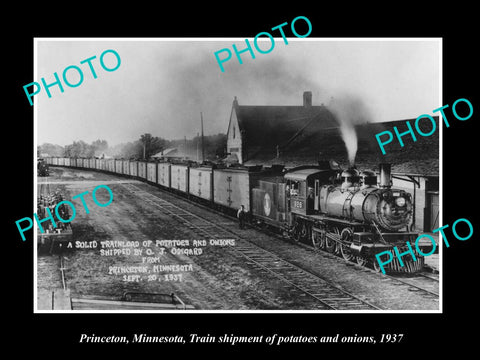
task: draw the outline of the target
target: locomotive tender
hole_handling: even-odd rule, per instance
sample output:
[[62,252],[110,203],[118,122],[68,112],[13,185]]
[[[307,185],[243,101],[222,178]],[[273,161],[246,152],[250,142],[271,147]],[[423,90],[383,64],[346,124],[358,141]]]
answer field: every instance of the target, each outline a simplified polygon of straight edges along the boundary
[[[415,241],[419,234],[409,231],[413,209],[412,198],[407,191],[391,188],[391,164],[380,164],[380,178],[377,185],[377,177],[373,171],[364,170],[360,172],[354,168],[343,170],[333,163],[322,162],[317,165],[302,166],[286,170],[281,166],[266,168],[261,166],[224,168],[187,163],[176,164],[172,163],[133,160],[103,159],[46,158],[47,165],[94,169],[131,177],[148,182],[234,215],[243,204],[252,222],[273,228],[298,241],[310,243],[317,249],[322,249],[364,266],[370,264],[379,272],[379,267],[374,254],[392,250],[393,261],[388,264],[387,271],[415,272],[423,268],[424,258],[415,251],[416,261],[410,256],[402,259],[404,266],[400,265],[393,248],[403,249],[408,241]],[[428,241],[418,244],[420,250],[427,254],[432,248],[432,244]]]

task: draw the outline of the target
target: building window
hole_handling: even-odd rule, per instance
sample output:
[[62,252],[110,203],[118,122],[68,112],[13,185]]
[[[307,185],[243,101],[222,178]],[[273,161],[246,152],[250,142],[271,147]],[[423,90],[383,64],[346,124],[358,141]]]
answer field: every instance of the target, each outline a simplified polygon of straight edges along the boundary
[[236,135],[235,127],[234,125],[233,128],[233,139],[235,139],[235,133]]

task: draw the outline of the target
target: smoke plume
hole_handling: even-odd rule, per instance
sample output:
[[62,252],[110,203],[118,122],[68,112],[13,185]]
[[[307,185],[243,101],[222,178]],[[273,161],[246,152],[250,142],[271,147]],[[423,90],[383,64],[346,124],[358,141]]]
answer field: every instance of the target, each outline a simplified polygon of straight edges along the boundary
[[339,95],[336,95],[331,101],[328,107],[335,117],[340,127],[342,138],[346,147],[350,166],[355,165],[355,159],[358,148],[358,140],[355,125],[368,122],[371,118],[371,114],[364,101],[357,96],[348,94],[343,94]]

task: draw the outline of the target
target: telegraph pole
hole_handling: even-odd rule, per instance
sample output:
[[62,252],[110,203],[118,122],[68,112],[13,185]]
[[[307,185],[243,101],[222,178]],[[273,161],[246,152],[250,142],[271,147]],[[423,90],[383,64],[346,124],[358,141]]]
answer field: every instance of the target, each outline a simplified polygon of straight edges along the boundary
[[202,112],[200,112],[201,118],[201,138],[202,156],[202,164],[205,160],[204,141],[204,135],[203,120],[203,116]]
[[196,159],[198,163],[199,160],[199,137],[200,137],[198,132],[197,131],[196,144]]

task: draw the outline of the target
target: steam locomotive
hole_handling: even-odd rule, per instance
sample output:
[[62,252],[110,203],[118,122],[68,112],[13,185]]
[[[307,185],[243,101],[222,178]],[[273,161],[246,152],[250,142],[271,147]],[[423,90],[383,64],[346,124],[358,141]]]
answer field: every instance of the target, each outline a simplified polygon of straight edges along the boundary
[[[190,163],[175,163],[116,159],[46,158],[47,165],[62,166],[103,171],[142,180],[233,215],[243,205],[252,222],[272,228],[297,241],[311,243],[314,247],[340,256],[364,266],[368,264],[379,270],[374,254],[393,250],[394,245],[400,250],[406,247],[407,241],[414,243],[419,233],[409,231],[413,210],[412,198],[409,193],[391,186],[391,168],[389,164],[380,164],[380,179],[377,186],[377,177],[373,171],[359,171],[355,168],[342,169],[334,162],[321,162],[317,165],[301,166],[286,170],[281,166],[226,167],[201,165]],[[415,272],[423,268],[424,258],[415,251],[416,261],[407,255],[402,258],[404,266],[400,266],[396,254],[392,251],[393,259],[386,267],[386,271]],[[429,253],[433,244],[418,242],[418,248],[424,253]]]
[[[391,251],[395,245],[399,249],[404,249],[407,241],[414,243],[419,234],[408,230],[412,221],[413,205],[411,195],[404,190],[392,188],[390,164],[380,164],[380,180],[377,187],[377,177],[373,171],[365,170],[360,172],[354,168],[343,170],[325,166],[311,167],[299,167],[287,171],[282,178],[259,180],[259,187],[252,189],[253,203],[253,215],[257,222],[280,228],[297,241],[311,242],[314,247],[332,253],[339,254],[349,261],[355,261],[364,267],[368,262],[378,271],[379,267],[374,255],[384,251]],[[389,265],[389,271],[416,272],[424,266],[424,258],[416,252],[416,260],[405,256],[402,260],[405,266],[401,266],[396,255],[392,250],[393,260]],[[425,253],[432,249],[432,243],[419,243],[419,249]]]

